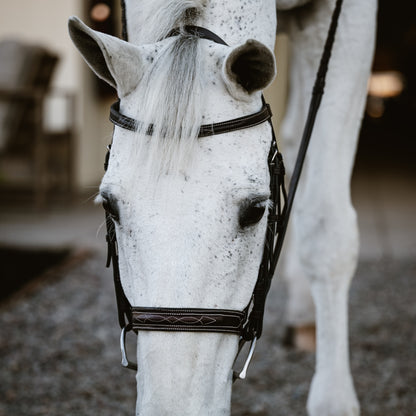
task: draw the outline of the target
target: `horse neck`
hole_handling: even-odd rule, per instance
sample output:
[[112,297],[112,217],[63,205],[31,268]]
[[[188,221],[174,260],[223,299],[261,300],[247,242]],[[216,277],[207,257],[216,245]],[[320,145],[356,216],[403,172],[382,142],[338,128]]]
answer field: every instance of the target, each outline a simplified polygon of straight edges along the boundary
[[251,38],[260,41],[273,50],[276,30],[276,11],[275,0],[257,0],[243,3],[242,0],[196,0],[192,2],[199,11],[196,18],[178,23],[174,18],[173,13],[179,10],[181,5],[189,10],[190,0],[144,0],[139,2],[135,0],[125,0],[125,9],[127,28],[127,34],[129,42],[139,45],[158,41],[153,34],[159,32],[155,30],[156,22],[151,18],[156,15],[163,16],[163,10],[172,14],[165,19],[159,19],[158,23],[167,25],[166,34],[175,26],[182,24],[191,24],[204,27],[215,33],[231,46],[240,44]]

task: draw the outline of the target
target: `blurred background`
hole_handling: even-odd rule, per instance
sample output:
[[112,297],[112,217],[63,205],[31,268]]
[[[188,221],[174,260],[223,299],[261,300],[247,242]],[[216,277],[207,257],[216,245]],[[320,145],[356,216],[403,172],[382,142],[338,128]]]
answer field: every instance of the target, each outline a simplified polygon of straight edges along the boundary
[[[103,173],[103,161],[107,145],[111,140],[112,125],[108,120],[109,105],[117,98],[112,89],[96,78],[82,60],[68,37],[67,20],[70,15],[78,15],[95,29],[118,36],[121,31],[120,0],[68,0],[64,2],[19,0],[2,4],[0,19],[0,183],[1,211],[35,215],[63,208],[73,210],[92,203],[82,203],[94,196]],[[378,175],[389,177],[383,187],[392,191],[397,188],[388,181],[394,179],[403,184],[414,174],[415,130],[412,123],[415,111],[416,35],[414,6],[411,1],[401,2],[406,6],[399,8],[381,0],[374,70],[369,86],[368,102],[363,124],[357,159],[356,175],[357,193],[360,189],[359,172],[374,179]],[[282,35],[278,40],[276,50],[278,56],[279,78],[267,92],[268,99],[272,102],[277,126],[284,112],[287,83],[287,39]],[[2,235],[0,242],[18,237],[6,236],[7,230],[0,229]],[[26,229],[27,244],[33,243]],[[1,219],[11,223],[12,217]]]
[[67,26],[68,17],[72,15],[80,16],[93,28],[115,35],[119,35],[119,6],[117,1],[93,1],[71,0],[60,2],[44,0],[37,2],[20,0],[2,4],[0,32],[0,77],[1,94],[0,121],[3,130],[0,137],[1,161],[0,180],[2,191],[10,191],[5,196],[9,199],[26,196],[32,191],[36,202],[43,205],[48,197],[67,196],[72,192],[76,194],[87,192],[87,187],[96,186],[102,173],[102,163],[105,147],[111,135],[111,126],[107,119],[107,106],[114,98],[113,92],[97,81],[81,60],[68,35]]
[[[25,382],[15,377],[21,370],[22,353],[31,355],[42,338],[44,328],[28,342],[15,332],[11,341],[7,328],[26,325],[16,318],[16,313],[50,300],[49,308],[61,308],[67,289],[78,301],[80,288],[92,298],[91,290],[101,290],[103,275],[111,284],[111,278],[104,269],[105,249],[102,208],[93,203],[103,171],[103,163],[107,145],[111,142],[112,126],[108,120],[109,106],[117,98],[112,90],[94,76],[73,46],[67,31],[67,20],[70,15],[79,16],[92,28],[117,36],[121,33],[121,13],[119,0],[14,0],[0,4],[0,315],[4,329],[0,344],[0,351],[8,363],[4,370],[4,401],[0,403],[0,414],[87,414],[86,410],[75,410],[71,405],[65,410],[48,413],[53,391],[33,393],[22,399],[17,392]],[[379,282],[389,288],[386,276],[405,276],[400,290],[414,294],[416,241],[415,233],[416,137],[416,4],[411,0],[396,2],[379,0],[377,46],[353,178],[353,199],[358,211],[361,234],[360,274],[377,276],[376,270],[380,271]],[[279,35],[276,50],[280,76],[266,93],[278,122],[284,112],[287,83],[288,39]],[[52,332],[56,335],[63,362],[74,363],[73,349],[65,349],[53,326]],[[83,315],[81,321],[87,326],[98,317],[80,307]],[[46,404],[28,411],[30,401],[47,396]],[[401,413],[392,401],[391,414],[411,415],[407,401]],[[406,328],[397,336],[410,342],[414,334]],[[97,351],[101,353],[108,338],[102,334],[102,341],[95,339]],[[45,347],[36,357],[51,359],[52,350]],[[404,309],[408,319],[416,317],[413,305]],[[67,385],[58,383],[59,394],[66,394]],[[49,317],[56,314],[45,306],[41,312]],[[68,317],[63,311],[59,321],[68,325]],[[110,284],[108,302],[114,307]],[[62,302],[54,303],[47,297],[60,298]],[[390,304],[390,297],[386,294],[383,304]],[[365,414],[384,414],[370,411],[368,407]],[[399,305],[405,298],[397,297],[396,301]],[[32,348],[26,351],[22,344],[28,344]],[[115,310],[111,309],[110,318],[115,318]],[[117,350],[117,339],[110,349]],[[108,414],[130,414],[116,412],[112,409]],[[38,375],[32,364],[25,363]],[[19,401],[28,408],[17,407]],[[370,286],[378,283],[361,281]],[[402,355],[408,357],[410,353],[407,349]],[[27,380],[29,391],[34,386]],[[415,364],[414,350],[410,356]],[[364,289],[360,293],[375,293]],[[87,285],[85,275],[91,279]],[[88,371],[100,371],[94,367]]]

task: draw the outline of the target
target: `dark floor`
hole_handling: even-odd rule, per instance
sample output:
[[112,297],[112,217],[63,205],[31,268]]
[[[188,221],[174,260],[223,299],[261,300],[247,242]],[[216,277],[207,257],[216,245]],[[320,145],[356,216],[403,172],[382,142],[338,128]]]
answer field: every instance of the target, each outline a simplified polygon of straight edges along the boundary
[[[0,324],[2,329],[0,337],[1,374],[0,387],[0,415],[38,416],[43,415],[65,416],[69,415],[88,416],[132,415],[135,401],[135,380],[133,372],[124,369],[119,365],[118,334],[111,276],[103,267],[104,254],[96,254],[86,259],[82,256],[47,273],[41,280],[0,308]],[[351,365],[364,416],[412,416],[416,414],[416,332],[414,328],[416,320],[416,261],[361,261],[351,292],[350,332],[351,336]],[[313,355],[286,349],[280,345],[284,330],[282,324],[284,289],[281,283],[276,282],[270,295],[264,336],[259,343],[247,380],[235,385],[233,397],[233,416],[272,416],[305,415],[305,403],[314,365]]]

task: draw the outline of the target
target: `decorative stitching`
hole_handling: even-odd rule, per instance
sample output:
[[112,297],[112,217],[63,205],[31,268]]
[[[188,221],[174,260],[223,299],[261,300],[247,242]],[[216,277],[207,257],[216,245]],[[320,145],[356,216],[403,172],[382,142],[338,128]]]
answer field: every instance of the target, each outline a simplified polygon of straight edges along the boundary
[[152,314],[145,314],[144,316],[140,315],[135,317],[135,323],[153,323],[160,324],[158,323],[178,324],[193,325],[197,324],[204,325],[210,325],[217,322],[217,320],[212,318],[208,316],[199,316],[201,317],[193,316],[183,316],[179,317],[171,316],[167,316]]
[[133,329],[138,330],[184,331],[205,332],[211,332],[240,333],[243,325],[246,319],[246,311],[241,312],[229,310],[190,309],[172,308],[147,308],[133,307]]

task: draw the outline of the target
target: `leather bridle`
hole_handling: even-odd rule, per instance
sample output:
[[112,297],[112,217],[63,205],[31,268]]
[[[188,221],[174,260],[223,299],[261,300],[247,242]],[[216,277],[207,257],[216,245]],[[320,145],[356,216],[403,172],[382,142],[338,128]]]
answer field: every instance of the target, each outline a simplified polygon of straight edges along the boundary
[[[275,250],[278,232],[284,215],[284,205],[287,196],[284,185],[284,168],[282,156],[278,150],[275,134],[271,120],[272,114],[269,106],[262,96],[262,107],[258,112],[231,120],[201,126],[198,137],[203,138],[209,136],[231,132],[256,126],[265,122],[270,122],[272,137],[268,160],[270,176],[270,198],[272,202],[269,208],[267,229],[263,255],[254,292],[249,304],[243,311],[220,309],[192,308],[164,308],[131,306],[124,293],[120,279],[116,236],[114,224],[108,213],[106,218],[108,251],[107,266],[113,263],[114,279],[118,308],[119,322],[122,329],[121,339],[122,359],[122,364],[128,368],[137,369],[136,365],[129,362],[126,356],[124,340],[127,332],[131,330],[137,331],[145,330],[230,333],[241,336],[240,349],[246,341],[252,341],[252,347],[249,356],[253,354],[256,340],[261,336],[265,301],[274,271],[275,258],[278,254]],[[111,106],[110,119],[114,125],[132,131],[137,131],[140,125],[139,121],[121,114],[118,101]],[[188,25],[185,29],[194,34],[199,33],[200,28]],[[150,125],[146,130],[148,136],[152,134],[153,129]],[[245,378],[245,371],[239,373],[234,377]],[[203,34],[206,39],[210,32],[203,28]],[[105,163],[105,170],[108,166],[109,151]]]
[[[123,290],[120,278],[118,252],[115,227],[110,214],[106,212],[108,256],[106,266],[109,267],[112,261],[119,322],[122,329],[120,340],[123,366],[136,370],[138,366],[127,359],[125,344],[126,333],[132,330],[136,332],[144,330],[164,331],[212,332],[236,334],[240,336],[239,353],[246,341],[251,341],[251,346],[242,371],[234,373],[234,379],[244,379],[257,341],[262,334],[264,312],[266,299],[280,254],[294,197],[313,126],[324,90],[325,79],[333,43],[342,0],[337,0],[323,54],[315,83],[306,124],[288,194],[285,189],[284,180],[285,171],[282,156],[278,149],[271,118],[272,114],[262,95],[262,108],[256,113],[227,121],[201,126],[199,136],[201,138],[252,127],[267,121],[271,125],[272,138],[268,158],[268,164],[270,176],[270,198],[272,202],[269,208],[268,221],[262,258],[256,283],[251,300],[245,309],[241,311],[223,309],[143,307],[131,306]],[[120,113],[119,101],[111,106],[110,119],[115,126],[136,132],[141,122]],[[183,29],[192,35],[226,45],[224,41],[207,29],[194,26],[187,26]],[[106,157],[104,167],[108,169],[110,145]],[[152,135],[153,127],[148,125],[147,134]],[[170,35],[178,35],[180,31],[174,30]]]

